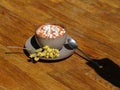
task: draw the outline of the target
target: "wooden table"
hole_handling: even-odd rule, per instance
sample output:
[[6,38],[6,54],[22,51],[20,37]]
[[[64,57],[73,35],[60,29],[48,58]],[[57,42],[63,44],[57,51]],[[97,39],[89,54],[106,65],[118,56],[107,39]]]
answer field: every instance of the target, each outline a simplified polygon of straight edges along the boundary
[[[120,0],[0,0],[0,90],[120,90],[120,76],[119,78],[120,72],[120,31]],[[22,49],[11,49],[6,47],[10,45],[13,46],[19,46],[23,47],[27,39],[34,34],[35,29],[40,25],[45,23],[53,23],[62,24],[66,28],[69,35],[76,40],[79,46],[83,51],[97,62],[103,66],[103,68],[99,69],[92,66],[82,57],[80,53],[76,52],[70,57],[62,61],[49,63],[47,62],[36,62],[38,63],[28,62],[29,58],[25,55]]]

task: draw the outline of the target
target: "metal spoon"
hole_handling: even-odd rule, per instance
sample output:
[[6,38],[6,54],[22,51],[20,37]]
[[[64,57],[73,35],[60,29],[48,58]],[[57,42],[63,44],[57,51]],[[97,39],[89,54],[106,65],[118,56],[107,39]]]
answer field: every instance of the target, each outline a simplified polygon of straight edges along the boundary
[[72,49],[76,49],[80,51],[85,57],[84,56],[85,60],[88,60],[86,61],[90,62],[98,67],[100,67],[100,65],[96,62],[92,60],[94,59],[91,58],[79,48],[78,47],[78,46],[75,40],[71,38],[72,39],[68,39],[68,44]]

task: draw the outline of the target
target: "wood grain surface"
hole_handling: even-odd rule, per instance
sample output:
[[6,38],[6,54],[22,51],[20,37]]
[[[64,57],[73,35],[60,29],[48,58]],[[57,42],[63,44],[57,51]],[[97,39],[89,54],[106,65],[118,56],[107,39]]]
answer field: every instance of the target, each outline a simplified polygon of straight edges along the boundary
[[[120,90],[120,43],[120,0],[0,0],[0,90]],[[97,62],[103,65],[103,69],[100,70],[93,66],[89,63],[77,52],[70,57],[62,61],[49,63],[47,62],[36,62],[38,63],[28,62],[29,58],[25,55],[22,49],[11,49],[6,46],[19,46],[23,47],[26,41],[30,36],[34,35],[35,29],[40,25],[45,23],[54,23],[63,25],[66,29],[69,35],[76,40],[80,48],[87,54]],[[11,55],[10,52],[14,52]]]

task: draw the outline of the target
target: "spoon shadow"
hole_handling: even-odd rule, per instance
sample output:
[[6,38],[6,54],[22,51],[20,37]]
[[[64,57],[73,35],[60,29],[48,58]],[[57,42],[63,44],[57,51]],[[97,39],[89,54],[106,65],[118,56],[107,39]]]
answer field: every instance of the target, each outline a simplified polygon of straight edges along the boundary
[[[103,67],[101,68],[97,67],[96,65],[88,61],[85,63],[88,65],[93,69],[95,70],[97,74],[103,78],[105,80],[106,80],[117,87],[119,87],[120,89],[120,66],[113,62],[114,61],[108,58],[105,58],[101,59],[91,59],[100,65],[101,66]],[[87,59],[77,53],[75,54],[77,54],[84,59]]]
[[94,58],[94,61],[98,63],[100,65],[102,65],[102,68],[98,68],[89,62],[87,62],[87,66],[88,65],[92,68],[103,78],[108,81],[112,84],[120,88],[120,66],[119,66],[113,62],[113,61],[108,58],[102,58],[104,59],[96,60]]

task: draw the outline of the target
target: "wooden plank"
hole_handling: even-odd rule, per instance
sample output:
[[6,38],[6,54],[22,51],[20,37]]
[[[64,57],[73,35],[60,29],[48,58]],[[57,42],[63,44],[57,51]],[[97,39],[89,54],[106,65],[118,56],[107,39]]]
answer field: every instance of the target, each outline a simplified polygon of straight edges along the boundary
[[[120,36],[119,38],[120,30],[120,0],[11,0],[1,0],[0,3],[0,89],[11,90],[34,90],[32,89],[39,90],[77,90],[81,89],[88,90],[120,90],[120,81],[117,81],[116,78],[119,80],[120,68],[120,54],[119,56],[120,50]],[[19,46],[23,47],[26,41],[29,37],[34,35],[36,28],[40,25],[45,23],[55,23],[63,25],[67,31],[68,34],[77,41],[79,47],[87,54],[98,62],[104,65],[103,69],[99,70],[94,67],[89,65],[81,55],[79,52],[75,53],[70,57],[62,61],[53,63],[41,62],[33,63],[28,61],[29,58],[25,55],[22,49],[10,49],[5,46],[12,45]],[[15,54],[6,54],[6,52],[19,52]],[[111,74],[114,79],[110,79],[106,77],[107,74],[110,78]]]

